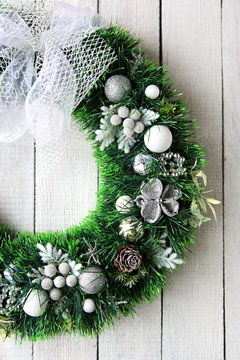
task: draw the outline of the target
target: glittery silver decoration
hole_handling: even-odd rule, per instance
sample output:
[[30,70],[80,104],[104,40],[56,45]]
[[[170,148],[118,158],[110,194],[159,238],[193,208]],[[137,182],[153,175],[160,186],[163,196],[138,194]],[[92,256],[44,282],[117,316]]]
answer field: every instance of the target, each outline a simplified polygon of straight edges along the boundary
[[101,267],[99,266],[86,266],[82,271],[82,272],[79,277],[79,283],[80,287],[85,293],[90,294],[95,294],[101,291],[105,285],[106,280]]
[[131,242],[133,242],[137,239],[141,239],[142,238],[144,234],[143,225],[141,221],[140,221],[136,218],[132,216],[130,217],[128,217],[122,220],[119,226],[120,231],[119,234],[123,236],[126,239]]
[[162,211],[166,216],[172,217],[178,214],[179,208],[179,203],[176,201],[182,196],[181,191],[177,189],[172,185],[167,185],[164,190],[162,183],[159,179],[151,178],[147,184],[143,182],[140,189],[141,193],[135,200],[136,204],[141,208],[141,215],[143,216],[144,220],[150,223],[154,223],[161,217]]
[[12,282],[4,281],[1,275],[0,276],[0,315],[4,315],[9,316],[10,311],[14,309],[18,309],[20,307],[19,303],[18,305],[16,304],[18,295],[21,291],[21,288],[14,286],[16,285]]
[[126,77],[122,75],[112,75],[106,82],[104,89],[105,94],[108,100],[109,100],[115,103],[121,102],[124,98],[126,94],[126,92],[131,91],[132,87],[130,80]]
[[164,176],[164,177],[171,176],[175,177],[178,176],[183,175],[186,170],[183,165],[186,159],[179,154],[177,153],[168,152],[170,153],[162,153],[159,158],[159,173],[157,174]]
[[153,162],[153,158],[151,156],[141,153],[137,155],[136,155],[133,162],[133,167],[134,171],[140,175],[146,175],[149,173]]

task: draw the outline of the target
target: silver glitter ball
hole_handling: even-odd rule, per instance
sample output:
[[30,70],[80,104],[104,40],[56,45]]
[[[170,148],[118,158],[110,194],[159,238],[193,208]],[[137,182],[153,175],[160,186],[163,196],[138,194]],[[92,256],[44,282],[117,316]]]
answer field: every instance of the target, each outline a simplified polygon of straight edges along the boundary
[[105,94],[108,100],[109,100],[115,103],[121,102],[124,98],[126,94],[126,92],[131,90],[132,86],[130,80],[126,77],[122,75],[113,75],[106,81],[104,89]]
[[146,175],[149,173],[153,162],[153,158],[151,156],[141,153],[137,155],[136,155],[133,162],[133,167],[134,171],[140,175]]
[[97,266],[88,266],[84,268],[83,269],[79,277],[79,283],[80,287],[85,293],[90,294],[94,294],[98,293],[102,290],[105,285],[106,279],[103,273],[103,271],[101,267],[96,265]]

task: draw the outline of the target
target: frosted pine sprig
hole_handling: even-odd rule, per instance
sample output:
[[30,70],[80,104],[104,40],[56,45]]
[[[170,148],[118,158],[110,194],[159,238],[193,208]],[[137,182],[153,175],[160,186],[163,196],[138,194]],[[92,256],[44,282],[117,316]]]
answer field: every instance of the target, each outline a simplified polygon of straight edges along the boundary
[[70,256],[66,253],[63,253],[61,249],[59,250],[58,250],[49,243],[48,242],[46,246],[41,245],[43,244],[38,243],[36,247],[40,250],[39,254],[41,258],[42,262],[50,264],[51,263],[58,264],[64,261],[68,260],[68,256]]

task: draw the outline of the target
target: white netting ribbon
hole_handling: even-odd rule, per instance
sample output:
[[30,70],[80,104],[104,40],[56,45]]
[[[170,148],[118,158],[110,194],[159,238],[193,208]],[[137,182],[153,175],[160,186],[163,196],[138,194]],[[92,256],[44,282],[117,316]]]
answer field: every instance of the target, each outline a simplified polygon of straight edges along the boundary
[[90,8],[81,8],[58,2],[53,9],[46,9],[41,2],[34,3],[28,2],[23,4],[18,0],[11,0],[11,5],[6,1],[0,1],[0,142],[11,142],[22,136],[26,130],[30,129],[38,145],[43,145],[58,137],[69,124],[71,119],[71,113],[81,101],[99,78],[116,58],[115,53],[99,35],[97,31],[102,25],[99,17],[95,16]]

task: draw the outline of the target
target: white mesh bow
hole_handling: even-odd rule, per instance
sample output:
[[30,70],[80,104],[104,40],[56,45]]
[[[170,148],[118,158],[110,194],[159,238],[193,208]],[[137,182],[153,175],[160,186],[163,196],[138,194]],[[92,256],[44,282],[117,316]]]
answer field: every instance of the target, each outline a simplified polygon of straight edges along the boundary
[[81,101],[90,89],[107,68],[116,58],[115,53],[98,34],[96,31],[101,25],[99,18],[94,16],[90,8],[79,8],[59,2],[53,9],[47,10],[38,2],[34,4],[30,3],[21,5],[18,0],[13,0],[10,5],[4,1],[0,4],[0,141],[9,142],[16,140],[29,128],[36,139],[38,145],[43,145],[54,139],[69,125],[72,111]]

